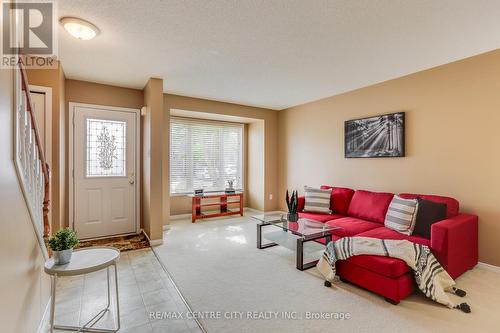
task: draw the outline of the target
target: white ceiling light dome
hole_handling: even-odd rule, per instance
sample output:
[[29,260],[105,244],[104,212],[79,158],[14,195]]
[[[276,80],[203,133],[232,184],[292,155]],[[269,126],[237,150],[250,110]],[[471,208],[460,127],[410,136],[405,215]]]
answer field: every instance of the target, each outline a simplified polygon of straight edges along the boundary
[[101,31],[93,24],[89,22],[79,18],[71,17],[64,17],[60,19],[60,21],[66,31],[74,37],[81,40],[89,40],[95,38]]

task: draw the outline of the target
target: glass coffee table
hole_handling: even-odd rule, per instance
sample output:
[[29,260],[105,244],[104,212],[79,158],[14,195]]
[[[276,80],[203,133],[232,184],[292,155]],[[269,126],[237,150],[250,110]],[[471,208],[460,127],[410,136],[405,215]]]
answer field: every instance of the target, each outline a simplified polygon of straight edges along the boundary
[[[324,237],[327,245],[332,239],[332,231],[341,227],[332,227],[321,222],[309,219],[301,218],[296,222],[290,222],[285,218],[286,214],[262,214],[251,217],[261,222],[257,224],[257,249],[263,249],[275,246],[280,245],[296,251],[296,268],[302,271],[313,267],[317,264],[318,260],[304,263],[304,244],[308,242],[312,242],[312,246],[308,246],[313,251],[320,251],[326,247],[318,242],[314,242]],[[263,227],[276,228],[277,232],[265,233],[263,237],[262,231]],[[263,238],[273,241],[265,244],[261,243]],[[297,236],[295,243],[290,234]]]

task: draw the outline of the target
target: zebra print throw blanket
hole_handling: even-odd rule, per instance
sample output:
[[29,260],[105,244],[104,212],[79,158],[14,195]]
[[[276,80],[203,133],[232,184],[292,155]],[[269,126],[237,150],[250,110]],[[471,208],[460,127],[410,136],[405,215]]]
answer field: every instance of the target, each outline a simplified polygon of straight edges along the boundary
[[[336,274],[335,264],[337,260],[344,260],[352,256],[361,255],[376,255],[397,258],[403,260],[414,271],[415,279],[419,289],[429,298],[450,308],[455,308],[467,313],[471,312],[468,303],[455,304],[449,297],[446,292],[462,297],[466,295],[465,291],[455,288],[455,282],[443,268],[434,256],[428,247],[410,242],[406,240],[384,240],[366,237],[345,237],[328,244],[324,253],[317,265],[318,269],[328,282],[333,282]],[[324,285],[330,285],[326,281]]]

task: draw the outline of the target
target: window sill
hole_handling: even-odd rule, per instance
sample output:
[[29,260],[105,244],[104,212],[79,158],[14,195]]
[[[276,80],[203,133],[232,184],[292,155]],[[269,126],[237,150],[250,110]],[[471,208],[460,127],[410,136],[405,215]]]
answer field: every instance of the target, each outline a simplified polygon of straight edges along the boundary
[[181,197],[188,196],[191,194],[183,193],[170,193],[170,197]]
[[[185,197],[195,194],[193,193],[170,193],[170,197]],[[220,190],[222,191],[215,191],[205,192],[205,194],[218,193],[224,192],[224,190]],[[234,189],[238,192],[241,192],[245,193],[245,190],[243,189]]]

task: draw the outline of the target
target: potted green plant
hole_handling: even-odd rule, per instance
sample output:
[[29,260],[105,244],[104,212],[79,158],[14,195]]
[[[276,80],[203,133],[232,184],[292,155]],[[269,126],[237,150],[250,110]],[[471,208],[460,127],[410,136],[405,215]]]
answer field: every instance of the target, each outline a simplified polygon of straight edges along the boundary
[[72,255],[73,249],[79,242],[76,233],[68,228],[65,228],[60,230],[50,237],[48,241],[49,248],[53,251],[53,258],[56,265],[63,265],[69,263]]
[[296,191],[292,191],[292,194],[290,198],[289,193],[287,189],[286,196],[286,204],[287,202],[288,211],[287,220],[291,222],[295,222],[298,221],[299,217],[298,212],[297,214],[298,206],[298,192]]

